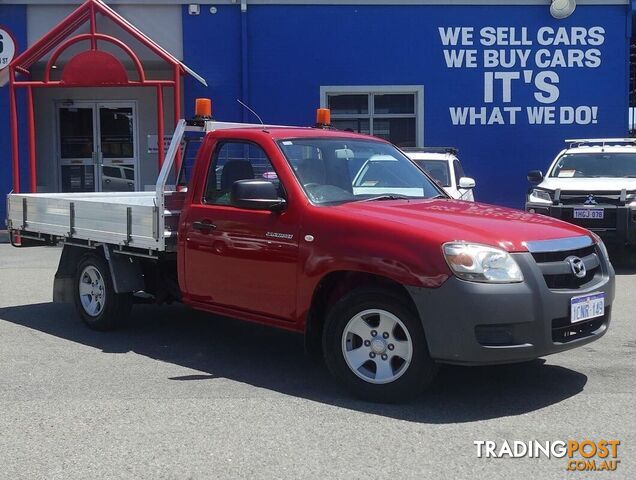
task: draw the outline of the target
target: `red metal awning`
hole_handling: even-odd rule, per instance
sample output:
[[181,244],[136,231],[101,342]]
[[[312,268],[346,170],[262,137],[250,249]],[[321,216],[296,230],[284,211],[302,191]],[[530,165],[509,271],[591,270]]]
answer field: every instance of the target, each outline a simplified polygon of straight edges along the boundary
[[[19,55],[10,64],[18,74],[30,75],[30,69],[34,64],[42,59],[57,46],[59,46],[85,23],[91,22],[91,35],[96,34],[96,25],[95,18],[96,14],[100,14],[117,25],[168,63],[178,67],[182,74],[188,74],[207,87],[206,80],[199,75],[182,62],[151,39],[118,13],[100,0],[87,0],[52,29],[48,33]],[[4,74],[6,78],[0,79],[0,87],[8,82],[8,75]]]
[[[157,103],[158,165],[162,163],[164,154],[163,95],[164,88],[172,88],[174,92],[174,122],[178,122],[181,112],[181,75],[189,74],[207,87],[205,80],[100,0],[87,0],[40,39],[14,59],[0,77],[0,86],[8,82],[9,90],[12,154],[13,188],[16,193],[20,191],[18,116],[16,88],[25,88],[27,92],[28,116],[30,191],[36,191],[36,163],[34,110],[32,88],[77,87],[126,87],[135,86],[152,87],[156,89]],[[147,80],[143,64],[132,48],[116,37],[97,32],[97,14],[113,23],[168,64],[173,72],[172,80]],[[89,48],[71,57],[63,67],[59,79],[53,80],[51,74],[60,56],[71,46],[80,43],[89,43]],[[130,79],[122,62],[114,54],[99,49],[99,45],[105,43],[113,45],[131,61],[137,74],[137,79]],[[31,66],[44,59],[49,55],[42,80],[33,80]],[[76,33],[86,22],[90,25],[89,33]],[[175,168],[180,168],[180,160],[178,156]]]

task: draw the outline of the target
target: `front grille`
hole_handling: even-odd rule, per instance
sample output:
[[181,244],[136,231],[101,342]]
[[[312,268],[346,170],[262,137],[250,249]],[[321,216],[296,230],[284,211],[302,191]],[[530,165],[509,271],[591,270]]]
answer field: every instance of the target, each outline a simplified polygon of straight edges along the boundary
[[[593,268],[588,268],[585,276],[581,278],[577,277],[570,271],[557,274],[543,274],[544,280],[548,288],[552,290],[574,290],[588,287],[593,283],[599,281],[602,273],[599,261],[599,265]],[[600,259],[602,255],[595,245],[592,245],[587,247],[571,250],[552,252],[534,252],[532,255],[540,269],[544,263],[563,262],[569,257],[574,256],[584,258],[594,254]]]
[[588,219],[574,218],[574,209],[564,208],[561,214],[561,219],[567,222],[589,229],[596,229],[600,228],[607,229],[615,229],[617,225],[617,212],[616,208],[608,208],[604,208],[604,219]]
[[592,281],[598,271],[599,267],[587,271],[586,277],[579,278],[571,274],[544,275],[544,278],[549,289],[555,290],[566,289],[568,290],[581,288]]
[[552,321],[552,341],[555,343],[566,343],[593,335],[596,332],[604,325],[606,324],[610,316],[611,311],[611,307],[606,307],[603,316],[574,324],[570,323],[570,317],[557,318]]
[[532,253],[533,257],[537,263],[541,263],[563,261],[570,256],[574,255],[582,258],[596,252],[596,248],[594,245],[590,245],[590,246],[579,249],[574,250],[551,252],[542,252]]
[[[617,206],[624,205],[627,197],[623,198],[622,196],[622,192],[610,191],[603,191],[601,192],[594,192],[593,195],[594,200],[600,205],[610,205]],[[570,191],[566,192],[561,192],[559,199],[563,205],[575,205],[573,204],[583,205],[589,198],[591,192],[579,191]],[[634,192],[629,192],[630,197]]]

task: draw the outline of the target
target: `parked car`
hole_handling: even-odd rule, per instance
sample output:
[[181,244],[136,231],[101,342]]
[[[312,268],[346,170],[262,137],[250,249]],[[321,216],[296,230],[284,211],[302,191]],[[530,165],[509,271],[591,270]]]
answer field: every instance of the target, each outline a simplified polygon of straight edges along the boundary
[[532,213],[538,213],[567,221],[586,228],[596,233],[607,242],[619,247],[636,244],[636,139],[607,139],[566,140],[568,147],[560,152],[549,167],[545,176],[539,169],[529,172],[528,179],[533,186],[529,191],[526,204],[526,210]]
[[[438,363],[476,365],[520,362],[585,345],[602,337],[608,329],[615,288],[614,273],[602,241],[588,230],[543,216],[498,207],[449,199],[442,189],[390,143],[373,137],[327,129],[228,124],[198,120],[194,123],[179,121],[154,192],[75,194],[9,194],[8,199],[8,226],[14,246],[65,244],[54,280],[54,302],[74,302],[78,315],[91,329],[114,329],[130,311],[136,295],[142,292],[159,302],[180,301],[196,309],[303,333],[309,350],[321,353],[334,377],[356,395],[372,401],[395,401],[417,395],[434,377]],[[166,185],[181,144],[190,165],[183,168],[177,187]],[[194,146],[199,149],[196,157],[187,151]],[[189,142],[188,135],[198,135],[199,140]]]
[[458,157],[458,150],[451,147],[416,147],[412,148],[402,148],[405,154],[438,183],[452,198],[470,201],[474,201],[473,189],[475,188],[476,183],[474,179],[466,176],[462,165]]
[[134,172],[134,167],[125,165],[116,165],[108,166],[104,165],[102,168],[103,188],[104,191],[135,191]]

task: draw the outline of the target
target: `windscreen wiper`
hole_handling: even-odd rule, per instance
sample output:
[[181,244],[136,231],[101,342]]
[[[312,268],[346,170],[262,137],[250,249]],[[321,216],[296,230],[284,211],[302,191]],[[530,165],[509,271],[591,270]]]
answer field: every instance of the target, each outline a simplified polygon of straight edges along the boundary
[[358,201],[365,202],[372,201],[395,200],[399,200],[406,199],[408,200],[412,198],[408,196],[399,194],[384,194],[364,199]]

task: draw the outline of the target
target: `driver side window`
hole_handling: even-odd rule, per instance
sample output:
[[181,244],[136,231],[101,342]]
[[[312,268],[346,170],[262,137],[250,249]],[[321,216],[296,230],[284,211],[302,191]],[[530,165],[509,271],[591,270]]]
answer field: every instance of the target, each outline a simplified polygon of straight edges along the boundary
[[219,144],[213,153],[208,172],[203,200],[207,204],[230,205],[230,194],[233,183],[240,180],[259,179],[270,181],[280,188],[278,177],[269,159],[261,147],[253,143],[237,141],[227,141]]

